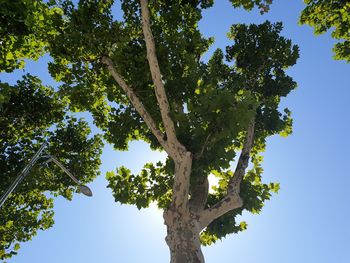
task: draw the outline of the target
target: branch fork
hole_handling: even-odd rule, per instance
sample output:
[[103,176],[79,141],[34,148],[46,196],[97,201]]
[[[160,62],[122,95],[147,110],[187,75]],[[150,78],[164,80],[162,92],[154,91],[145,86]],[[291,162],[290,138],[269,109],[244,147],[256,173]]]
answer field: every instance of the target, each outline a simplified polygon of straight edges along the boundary
[[[165,133],[159,130],[158,125],[153,119],[138,96],[134,91],[125,81],[115,67],[110,57],[104,55],[101,59],[101,62],[106,65],[111,75],[126,94],[130,101],[164,149],[173,160],[175,164],[175,170],[173,190],[173,197],[171,207],[182,211],[189,212],[191,204],[189,204],[189,194],[190,178],[193,158],[193,154],[187,150],[185,146],[180,143],[176,135],[175,126],[170,114],[170,108],[162,78],[156,53],[155,44],[150,24],[150,15],[148,7],[148,0],[140,0],[142,21],[142,28],[145,40],[147,52],[147,58],[149,65],[154,86],[155,93],[165,131]],[[199,215],[200,228],[203,229],[214,220],[224,214],[243,205],[242,199],[240,197],[240,185],[248,165],[251,150],[254,136],[255,118],[250,121],[247,131],[247,133],[234,175],[229,181],[227,193],[223,199],[213,206],[207,209],[202,206],[194,212]],[[203,153],[205,148],[209,141],[209,135],[199,153],[200,157]],[[204,182],[203,189],[206,187],[206,182]]]

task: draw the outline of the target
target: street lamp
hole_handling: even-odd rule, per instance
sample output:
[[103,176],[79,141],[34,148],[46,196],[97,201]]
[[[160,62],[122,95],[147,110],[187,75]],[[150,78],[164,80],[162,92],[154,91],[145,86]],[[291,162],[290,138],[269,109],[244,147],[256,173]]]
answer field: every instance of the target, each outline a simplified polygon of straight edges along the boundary
[[92,191],[86,186],[81,184],[77,178],[73,176],[73,175],[68,169],[63,166],[63,164],[58,161],[54,156],[50,155],[48,155],[49,159],[45,162],[49,162],[52,161],[64,171],[79,187],[82,193],[87,196],[92,196]]
[[19,174],[12,184],[7,190],[1,198],[0,201],[0,209],[9,196],[14,190],[23,180],[28,174],[32,168],[41,157],[46,157],[50,158],[45,162],[47,163],[51,161],[52,161],[64,171],[79,187],[81,192],[85,195],[90,197],[91,195],[92,197],[92,192],[89,187],[88,187],[84,185],[60,162],[53,156],[49,154],[43,155],[42,155],[46,146],[47,146],[47,142],[44,142],[42,145],[29,162]]

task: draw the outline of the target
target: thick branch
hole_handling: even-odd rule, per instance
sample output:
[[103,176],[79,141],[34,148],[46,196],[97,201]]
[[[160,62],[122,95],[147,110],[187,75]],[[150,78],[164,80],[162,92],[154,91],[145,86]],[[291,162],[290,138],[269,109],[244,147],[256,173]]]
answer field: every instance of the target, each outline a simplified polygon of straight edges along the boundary
[[115,80],[118,84],[123,90],[129,99],[132,104],[145,122],[148,127],[154,135],[165,150],[169,153],[169,147],[167,143],[164,139],[164,135],[157,127],[155,122],[141,101],[130,86],[128,86],[121,75],[117,71],[113,64],[112,60],[106,56],[102,56],[101,62],[106,65],[110,73]]
[[180,160],[175,160],[175,172],[173,188],[172,206],[179,211],[188,211],[188,199],[189,193],[190,179],[192,168],[192,155],[189,151],[183,156],[182,156]]
[[170,116],[170,109],[168,100],[165,91],[164,85],[162,79],[157,57],[156,52],[154,40],[150,25],[150,16],[148,6],[148,0],[140,0],[141,5],[142,21],[142,26],[146,44],[147,52],[147,57],[149,64],[153,82],[155,87],[155,93],[159,106],[168,141],[175,148],[181,147],[185,150],[183,146],[179,143],[176,136],[174,124]]
[[245,173],[245,171],[247,167],[249,162],[250,154],[252,147],[254,138],[255,124],[255,118],[253,118],[250,122],[248,127],[246,136],[245,140],[236,168],[235,172],[233,177],[230,178],[228,188],[228,195],[232,195],[239,194],[240,192],[240,185]]
[[155,44],[150,24],[150,15],[148,7],[148,0],[140,0],[141,5],[142,27],[146,45],[147,53],[147,58],[150,68],[152,78],[155,89],[155,93],[167,137],[167,142],[170,148],[168,153],[175,163],[175,170],[172,205],[177,209],[181,210],[188,209],[188,199],[190,180],[192,161],[192,155],[178,140],[176,136],[175,126],[173,121],[170,116],[170,108],[163,83],[156,52]]
[[209,190],[209,182],[207,177],[205,177],[201,182],[195,185],[191,191],[191,198],[189,202],[190,209],[193,211],[198,212],[202,211],[204,208],[207,201]]
[[225,197],[217,203],[211,207],[203,211],[200,221],[201,221],[201,227],[204,228],[214,220],[219,217],[228,212],[234,209],[241,207],[243,204],[242,200],[239,195],[240,193],[240,186],[247,167],[249,162],[250,154],[254,138],[255,118],[250,121],[247,131],[246,137],[233,177],[231,177],[229,181],[227,193]]

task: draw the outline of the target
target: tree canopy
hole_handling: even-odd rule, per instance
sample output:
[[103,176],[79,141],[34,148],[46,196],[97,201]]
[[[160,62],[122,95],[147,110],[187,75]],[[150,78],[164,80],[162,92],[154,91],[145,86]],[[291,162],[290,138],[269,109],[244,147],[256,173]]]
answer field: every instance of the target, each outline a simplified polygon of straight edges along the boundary
[[[99,169],[102,141],[99,135],[91,136],[88,124],[67,114],[68,101],[63,98],[51,87],[44,86],[39,78],[26,74],[14,86],[0,81],[0,169],[2,173],[0,179],[0,195],[4,194],[7,189],[44,141],[48,140],[49,145],[47,150],[56,157],[82,182],[89,182],[99,174]],[[4,260],[16,254],[21,242],[31,240],[38,230],[45,230],[54,224],[53,197],[60,195],[70,200],[78,189],[61,170],[51,164],[46,168],[39,163],[33,168],[28,176],[17,188],[1,208],[0,213],[0,259]],[[51,15],[55,15],[58,9],[50,8],[45,4],[38,1],[1,1],[0,6],[0,22],[1,48],[0,70],[10,72],[25,65],[25,59],[37,59],[46,52],[47,44],[44,40],[44,32],[49,35],[50,22],[46,18]]]
[[[70,117],[70,112],[81,111],[90,112],[105,141],[111,144],[118,150],[127,150],[131,140],[144,140],[154,149],[167,151],[168,156],[165,162],[147,163],[139,174],[133,174],[128,167],[120,167],[106,174],[116,202],[135,205],[139,208],[146,208],[153,201],[166,212],[189,212],[192,221],[195,216],[201,228],[200,239],[202,244],[209,245],[227,235],[246,229],[247,223],[237,221],[237,216],[246,211],[259,214],[264,204],[279,187],[278,183],[265,183],[262,179],[262,154],[268,137],[277,134],[288,136],[292,130],[291,112],[287,108],[281,109],[280,102],[298,85],[285,71],[295,64],[299,55],[298,47],[281,35],[282,23],[265,22],[259,25],[234,24],[228,35],[230,44],[223,50],[217,49],[206,62],[202,58],[213,42],[213,38],[204,38],[198,27],[203,10],[214,5],[212,0],[141,1],[135,0],[121,1],[121,10],[115,10],[115,3],[111,0],[49,1],[18,0],[0,2],[1,50],[0,70],[8,72],[25,66],[25,59],[35,59],[47,53],[52,59],[48,66],[50,74],[58,82],[58,88],[45,87],[37,77],[27,75],[14,86],[0,82],[0,127],[0,163],[2,172],[0,193],[6,190],[22,167],[44,140],[48,139],[50,152],[56,156],[83,182],[90,182],[98,172],[102,142],[101,135],[91,136],[87,122]],[[37,166],[0,211],[0,259],[9,258],[19,247],[18,242],[28,241],[40,229],[45,229],[53,225],[53,203],[49,193],[71,199],[76,187],[55,166],[48,169]],[[270,0],[231,0],[232,5],[250,10],[256,7],[263,13],[269,11]],[[217,176],[219,183],[209,194],[208,175]],[[300,21],[307,23],[306,16],[313,16],[306,8]],[[328,24],[317,30],[320,34],[335,24]],[[342,26],[335,37],[344,38],[344,30]],[[347,52],[339,49],[339,59]]]
[[[19,173],[45,140],[49,141],[48,151],[59,159],[73,173],[83,182],[90,182],[97,175],[100,162],[99,157],[101,150],[102,142],[99,136],[89,137],[90,129],[86,122],[64,115],[66,103],[59,99],[52,88],[43,86],[38,78],[27,75],[13,87],[5,83],[0,83],[1,106],[0,131],[0,165],[2,173],[0,192],[1,196],[11,184]],[[53,166],[46,168],[39,164],[32,169],[29,176],[15,191],[1,208],[0,219],[0,257],[4,259],[16,253],[19,247],[19,242],[30,240],[39,229],[45,230],[53,224],[53,200],[48,193],[55,196],[61,195],[70,200],[77,189],[61,170]]]
[[340,41],[335,45],[333,50],[335,54],[335,59],[341,60],[350,61],[350,2],[346,0],[334,0],[330,1],[326,0],[304,0],[307,6],[302,12],[300,19],[300,23],[309,25],[313,27],[315,34],[322,34],[330,30],[332,31],[332,37]]

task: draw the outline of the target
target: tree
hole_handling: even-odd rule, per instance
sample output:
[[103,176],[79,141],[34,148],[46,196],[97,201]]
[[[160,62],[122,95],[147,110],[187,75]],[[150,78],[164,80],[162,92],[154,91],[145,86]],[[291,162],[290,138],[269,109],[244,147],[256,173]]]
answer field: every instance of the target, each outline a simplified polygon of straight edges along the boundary
[[[211,7],[213,1],[149,1],[145,0],[122,1],[123,20],[117,21],[112,13],[113,1],[81,0],[77,5],[70,1],[50,1],[46,4],[40,3],[45,13],[53,14],[51,19],[45,20],[45,25],[34,32],[35,38],[44,42],[44,49],[54,59],[49,64],[50,74],[61,83],[58,94],[62,100],[69,101],[68,106],[71,111],[91,111],[95,123],[102,131],[105,140],[119,150],[126,150],[130,140],[143,140],[149,143],[152,149],[164,150],[168,156],[165,163],[146,163],[140,174],[134,175],[124,166],[106,175],[116,201],[144,208],[154,201],[163,210],[167,233],[166,241],[170,249],[171,262],[204,262],[200,246],[210,244],[230,233],[236,233],[246,228],[245,222],[236,222],[236,216],[246,210],[259,214],[264,204],[279,187],[277,183],[263,183],[261,178],[263,170],[261,152],[265,149],[266,138],[275,134],[287,135],[291,133],[292,120],[288,109],[280,112],[279,101],[297,86],[284,70],[296,63],[299,48],[289,40],[281,36],[282,24],[266,22],[260,25],[232,25],[229,35],[231,42],[225,51],[217,49],[207,63],[200,58],[207,51],[212,41],[203,37],[198,28],[203,9]],[[267,11],[271,1],[253,1],[231,0],[233,6],[251,9],[257,5],[263,12]],[[213,173],[220,181],[210,194],[208,178]],[[236,161],[236,168],[231,172],[231,163]],[[251,170],[247,171],[250,160],[252,164]]]
[[314,27],[314,31],[316,35],[322,34],[328,31],[328,30],[332,30],[332,37],[338,40],[341,40],[341,42],[336,43],[333,49],[335,54],[334,58],[338,60],[344,60],[350,62],[350,2],[345,0],[334,0],[330,1],[324,0],[304,0],[307,6],[302,12],[300,19],[300,23],[309,25]]
[[[59,158],[60,161],[84,183],[90,182],[98,173],[98,168],[100,163],[99,156],[101,152],[101,141],[100,136],[88,137],[90,130],[86,122],[64,115],[65,104],[60,100],[51,88],[44,87],[38,78],[27,75],[15,85],[11,86],[5,83],[0,83],[1,107],[0,114],[0,165],[2,173],[0,180],[0,195],[4,194],[19,173],[45,140],[49,141],[49,152]],[[45,230],[53,225],[53,199],[47,194],[48,192],[56,196],[60,195],[70,200],[77,187],[73,185],[69,178],[56,167],[52,166],[46,168],[36,164],[26,180],[20,184],[1,209],[0,218],[0,258],[5,259],[14,255],[19,248],[19,242],[30,240],[40,229]]]
[[[98,173],[102,143],[100,136],[89,137],[90,129],[87,123],[67,115],[67,101],[60,98],[53,88],[43,86],[39,78],[29,75],[25,75],[22,80],[18,81],[16,85],[0,82],[0,195],[2,196],[23,168],[45,140],[49,142],[48,151],[59,159],[73,173],[84,183],[90,182]],[[19,185],[0,210],[0,259],[4,260],[16,254],[21,242],[28,241],[40,230],[45,230],[53,225],[53,200],[52,195],[56,196],[60,195],[70,200],[77,188],[61,170],[51,165],[46,169],[41,164],[34,166],[27,178]],[[25,26],[37,16],[44,14],[46,11],[53,12],[43,5],[39,8],[39,2],[35,6],[35,1],[13,1],[0,3],[1,25],[0,29],[2,42],[1,51],[0,70],[10,72],[17,68],[24,67],[24,58],[37,59],[44,51],[45,43],[35,32],[34,27]],[[37,8],[35,13],[33,8]]]

